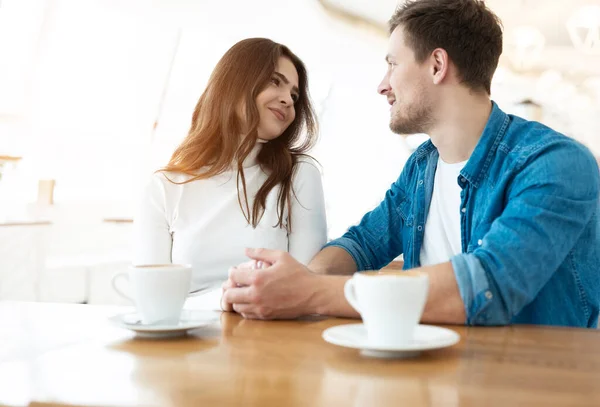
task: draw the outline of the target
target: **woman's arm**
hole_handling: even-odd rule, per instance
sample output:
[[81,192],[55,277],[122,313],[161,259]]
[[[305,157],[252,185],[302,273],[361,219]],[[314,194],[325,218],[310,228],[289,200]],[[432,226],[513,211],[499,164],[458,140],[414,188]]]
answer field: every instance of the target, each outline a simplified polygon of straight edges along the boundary
[[327,239],[327,229],[326,216],[321,174],[316,165],[309,161],[300,161],[294,177],[291,211],[291,232],[288,236],[288,251],[292,256],[305,265],[316,255],[325,244]]
[[133,244],[134,250],[132,264],[137,265],[160,264],[166,264],[171,263],[172,236],[170,230],[167,212],[167,196],[164,182],[168,182],[161,173],[156,173],[152,178],[143,191],[134,220]]

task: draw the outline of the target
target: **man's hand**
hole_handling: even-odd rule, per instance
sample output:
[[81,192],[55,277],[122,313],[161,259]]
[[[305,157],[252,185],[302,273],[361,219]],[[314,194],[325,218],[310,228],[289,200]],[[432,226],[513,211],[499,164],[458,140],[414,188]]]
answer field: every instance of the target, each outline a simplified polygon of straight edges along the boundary
[[246,255],[257,262],[261,261],[266,268],[253,268],[241,265],[230,269],[228,281],[224,285],[223,290],[222,305],[224,310],[232,309],[241,314],[244,318],[257,319],[284,319],[293,318],[317,312],[311,302],[316,292],[316,281],[319,277],[312,273],[308,268],[297,261],[287,252],[264,249],[246,249]]

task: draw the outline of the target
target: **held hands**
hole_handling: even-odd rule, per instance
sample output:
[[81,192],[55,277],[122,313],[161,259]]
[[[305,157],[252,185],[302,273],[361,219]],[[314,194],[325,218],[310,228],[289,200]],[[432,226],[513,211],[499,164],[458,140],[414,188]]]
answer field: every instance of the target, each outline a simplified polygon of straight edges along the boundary
[[[240,264],[229,269],[229,276],[232,270],[237,269],[248,269],[252,270],[266,268],[271,266],[271,263],[254,260],[250,260]],[[229,277],[222,285],[221,309],[226,312],[230,312],[234,311],[232,304],[228,303],[224,300],[225,292],[230,288],[237,287]]]
[[221,306],[224,311],[234,311],[240,313],[244,318],[255,319],[277,319],[294,318],[312,313],[311,304],[314,288],[313,281],[319,277],[311,273],[309,269],[297,261],[287,252],[264,249],[246,249],[246,255],[253,260],[229,269],[229,278],[223,285],[223,293],[221,301]]

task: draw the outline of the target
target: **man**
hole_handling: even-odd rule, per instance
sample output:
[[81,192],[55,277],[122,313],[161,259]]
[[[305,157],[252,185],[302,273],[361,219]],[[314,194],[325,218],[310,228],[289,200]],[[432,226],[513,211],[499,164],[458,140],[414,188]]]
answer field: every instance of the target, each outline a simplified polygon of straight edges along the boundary
[[600,275],[599,170],[593,155],[582,145],[540,124],[505,114],[490,98],[490,84],[502,50],[502,34],[498,18],[479,0],[421,0],[408,2],[398,8],[391,19],[387,73],[377,90],[391,103],[391,129],[398,134],[427,133],[431,138],[412,154],[397,181],[391,186],[381,204],[338,239],[331,241],[305,268],[286,253],[260,249],[247,251],[248,257],[268,264],[263,270],[240,267],[230,270],[230,279],[224,286],[222,305],[249,318],[293,318],[307,313],[358,317],[343,296],[343,285],[355,271],[380,269],[403,252],[406,269],[418,267],[429,275],[429,293],[422,322],[485,325],[521,323],[590,327],[597,326],[600,297]]

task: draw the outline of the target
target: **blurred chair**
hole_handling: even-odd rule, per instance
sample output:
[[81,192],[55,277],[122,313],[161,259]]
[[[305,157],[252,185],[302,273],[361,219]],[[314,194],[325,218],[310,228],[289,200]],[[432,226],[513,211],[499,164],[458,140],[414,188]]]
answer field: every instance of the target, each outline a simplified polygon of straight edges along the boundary
[[41,280],[44,268],[46,240],[51,222],[43,221],[29,221],[25,222],[10,222],[0,223],[0,300],[22,300],[37,301],[41,300]]
[[[110,304],[115,305],[130,304],[113,292],[111,282],[112,276],[118,272],[126,271],[128,266],[131,262],[129,243],[132,220],[127,218],[104,218],[102,224],[88,224],[80,229],[73,229],[68,225],[63,227],[65,234],[69,236],[85,233],[88,243],[71,251],[63,251],[58,254],[47,256],[45,264],[45,276],[56,276],[57,278],[44,281],[45,290],[55,298],[62,298],[85,304]],[[58,280],[66,281],[66,276],[71,276],[69,293]],[[96,245],[90,244],[96,241]]]

